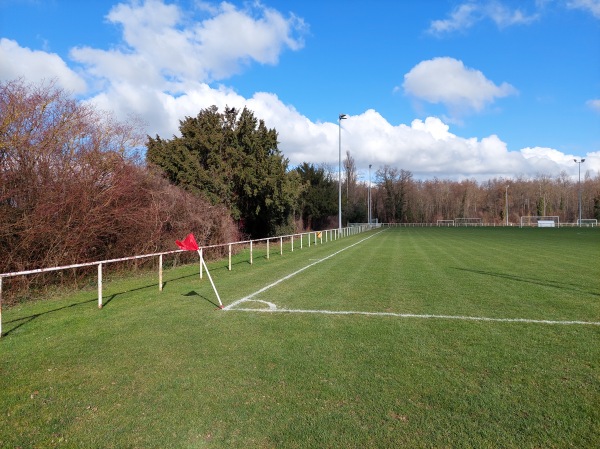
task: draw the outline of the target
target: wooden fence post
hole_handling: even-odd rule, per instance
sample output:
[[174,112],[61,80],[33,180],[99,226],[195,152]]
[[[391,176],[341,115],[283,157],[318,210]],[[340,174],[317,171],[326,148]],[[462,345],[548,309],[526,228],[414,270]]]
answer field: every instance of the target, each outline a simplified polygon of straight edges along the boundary
[[159,256],[159,291],[162,291],[163,289],[163,256],[161,253]]
[[0,275],[0,339],[2,336],[2,283],[3,279]]
[[103,305],[102,302],[102,263],[98,263],[98,279],[97,283],[98,293],[98,308],[101,309]]

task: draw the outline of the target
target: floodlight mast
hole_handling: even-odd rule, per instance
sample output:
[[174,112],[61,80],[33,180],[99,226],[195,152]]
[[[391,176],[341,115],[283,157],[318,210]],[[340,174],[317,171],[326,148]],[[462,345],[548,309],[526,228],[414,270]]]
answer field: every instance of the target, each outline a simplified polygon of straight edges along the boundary
[[580,160],[574,159],[574,162],[578,164],[579,171],[578,188],[578,215],[579,219],[578,222],[578,226],[581,227],[582,213],[582,201],[581,180],[581,164],[586,161],[585,160],[584,158],[580,158]]
[[509,224],[509,220],[508,216],[509,214],[508,201],[508,187],[511,185],[507,184],[505,188],[505,198],[506,216],[506,226],[510,225]]
[[338,177],[338,232],[341,233],[342,227],[342,218],[341,195],[341,120],[346,119],[348,115],[344,114],[339,114],[338,118],[339,136],[339,154]]
[[369,176],[368,195],[368,218],[369,230],[371,226],[372,217],[371,219],[371,170],[372,164],[369,164]]

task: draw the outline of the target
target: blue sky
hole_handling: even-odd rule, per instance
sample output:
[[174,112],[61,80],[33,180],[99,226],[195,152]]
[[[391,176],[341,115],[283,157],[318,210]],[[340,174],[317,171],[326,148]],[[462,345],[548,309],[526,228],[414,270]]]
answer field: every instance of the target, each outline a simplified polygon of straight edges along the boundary
[[370,163],[376,169],[386,164],[412,172],[418,178],[478,179],[578,175],[574,158],[585,157],[581,172],[593,177],[600,176],[600,0],[371,0],[284,1],[280,0],[214,2],[186,0],[107,1],[53,0],[0,0],[0,80],[21,76],[31,81],[56,78],[61,86],[83,99],[115,113],[120,119],[133,112],[145,121],[147,134],[168,138],[177,133],[179,120],[211,105],[247,107],[279,132],[280,148],[292,165],[303,162],[324,163],[337,170],[339,143],[338,113],[349,115],[342,123],[342,153],[349,151],[363,174]]

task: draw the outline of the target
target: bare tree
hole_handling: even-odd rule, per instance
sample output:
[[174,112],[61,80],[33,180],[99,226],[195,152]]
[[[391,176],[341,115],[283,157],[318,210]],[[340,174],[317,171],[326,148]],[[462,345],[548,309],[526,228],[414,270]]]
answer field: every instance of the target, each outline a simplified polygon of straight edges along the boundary
[[119,122],[110,115],[75,100],[51,81],[36,85],[15,80],[0,84],[0,253],[0,272],[4,272],[133,255],[172,246],[175,237],[179,238],[187,232],[196,231],[201,239],[224,238],[235,235],[235,228],[224,212],[189,194],[175,189],[159,176],[140,164],[135,155],[145,137],[136,121]]

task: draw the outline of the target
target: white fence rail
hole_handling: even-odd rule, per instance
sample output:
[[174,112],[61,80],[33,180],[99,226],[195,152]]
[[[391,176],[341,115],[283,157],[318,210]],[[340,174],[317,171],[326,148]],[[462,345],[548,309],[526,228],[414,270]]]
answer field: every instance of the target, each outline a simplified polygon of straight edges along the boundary
[[[363,232],[371,228],[388,227],[440,227],[438,223],[379,223],[370,225],[366,223],[350,223],[348,227],[340,229],[332,229],[320,231],[312,231],[282,236],[205,246],[201,247],[199,251],[227,247],[228,259],[228,270],[232,271],[232,248],[238,245],[249,245],[249,263],[252,264],[254,248],[257,243],[266,243],[266,258],[270,259],[270,248],[272,241],[279,244],[279,252],[282,256],[284,242],[289,240],[291,251],[294,252],[294,245],[299,243],[301,249],[306,246],[321,244],[347,236]],[[184,252],[184,250],[169,251],[91,262],[13,272],[5,273],[0,273],[0,337],[2,337],[2,297],[3,281],[8,278],[78,268],[97,266],[98,308],[102,308],[103,304],[102,292],[103,288],[103,267],[109,264],[139,259],[158,257],[158,289],[162,292],[163,284],[163,257],[169,255]],[[596,224],[560,223],[560,227],[571,226],[592,226]],[[481,223],[476,225],[488,227],[505,227],[507,224]],[[200,262],[199,274],[202,279],[202,262]],[[516,225],[509,222],[509,226]]]
[[[249,263],[252,264],[254,247],[257,243],[266,243],[266,258],[270,259],[270,244],[274,241],[279,244],[279,253],[283,255],[284,241],[290,241],[292,251],[294,251],[294,242],[299,241],[300,247],[322,244],[344,237],[362,232],[368,229],[368,225],[360,225],[337,229],[333,229],[321,231],[312,231],[290,235],[212,245],[205,246],[198,248],[201,252],[208,249],[228,247],[228,270],[232,271],[232,248],[238,245],[249,245]],[[43,268],[14,272],[0,273],[0,337],[2,337],[2,291],[4,279],[13,277],[24,276],[85,267],[97,266],[97,282],[98,308],[103,308],[103,267],[110,264],[119,262],[158,257],[158,289],[162,292],[163,284],[163,257],[172,254],[186,252],[180,249],[170,251],[97,261],[60,266]],[[202,257],[200,258],[199,275],[202,279]]]

